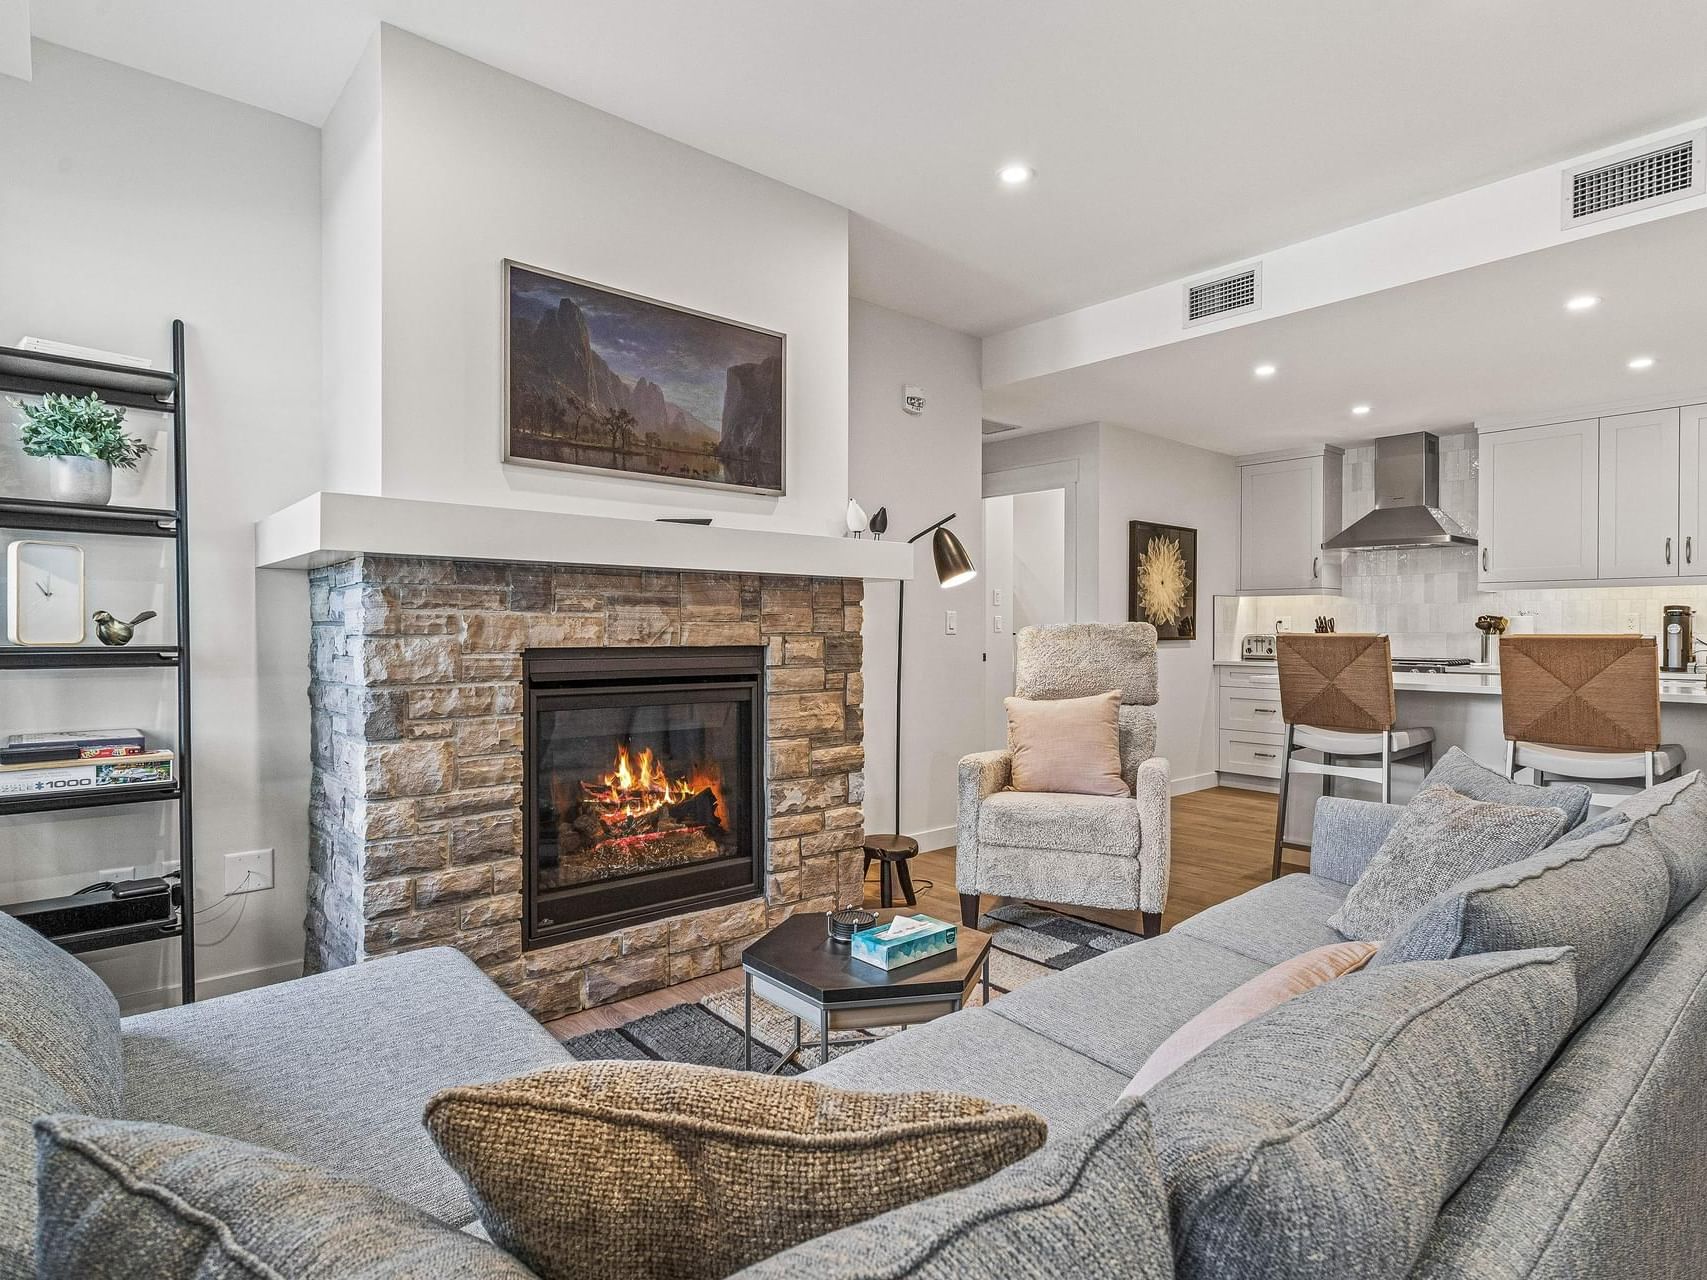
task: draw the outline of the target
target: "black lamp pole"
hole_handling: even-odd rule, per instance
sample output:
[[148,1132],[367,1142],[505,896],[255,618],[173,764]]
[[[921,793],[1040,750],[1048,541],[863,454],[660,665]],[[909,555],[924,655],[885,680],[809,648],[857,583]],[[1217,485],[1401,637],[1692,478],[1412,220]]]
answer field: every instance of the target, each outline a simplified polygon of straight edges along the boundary
[[[919,852],[917,842],[900,833],[900,818],[902,678],[904,648],[905,578],[898,581],[894,797],[895,828],[893,833],[868,835],[865,840],[866,861],[878,857],[882,862],[880,893],[881,906],[892,906],[891,866],[896,870],[908,906],[916,903],[906,860]],[[949,587],[969,580],[977,573],[963,544],[946,526],[958,513],[950,513],[907,539],[909,546],[933,533],[933,555],[939,585]]]

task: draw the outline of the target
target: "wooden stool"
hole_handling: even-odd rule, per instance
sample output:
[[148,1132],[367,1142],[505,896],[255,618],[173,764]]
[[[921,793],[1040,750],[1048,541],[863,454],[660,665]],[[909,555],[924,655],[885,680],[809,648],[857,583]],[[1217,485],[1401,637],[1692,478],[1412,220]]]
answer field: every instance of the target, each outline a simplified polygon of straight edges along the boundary
[[880,881],[880,904],[884,909],[894,906],[894,881],[898,879],[905,902],[908,906],[917,906],[916,898],[907,861],[919,853],[919,846],[916,840],[900,835],[871,835],[864,840],[864,870],[868,871],[873,860],[881,862]]

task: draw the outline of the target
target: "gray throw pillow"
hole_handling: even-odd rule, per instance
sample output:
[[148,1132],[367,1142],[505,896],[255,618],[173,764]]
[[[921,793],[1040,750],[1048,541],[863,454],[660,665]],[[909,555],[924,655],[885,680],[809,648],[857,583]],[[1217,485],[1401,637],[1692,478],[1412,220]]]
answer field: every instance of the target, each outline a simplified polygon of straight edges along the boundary
[[0,1037],[13,1043],[48,1076],[62,1085],[76,1109],[107,1115],[120,1114],[123,1086],[118,1002],[99,978],[84,963],[10,916],[0,912],[0,965],[7,979],[0,987]]
[[1707,785],[1699,770],[1639,792],[1585,824],[1582,834],[1611,829],[1620,824],[1647,819],[1649,832],[1667,866],[1672,885],[1665,917],[1667,923],[1707,887]]
[[1387,940],[1412,915],[1440,893],[1479,871],[1523,859],[1552,843],[1562,832],[1565,818],[1558,809],[1503,805],[1472,800],[1443,786],[1430,786],[1419,792],[1407,806],[1339,908],[1326,923],[1347,938],[1370,941]]
[[1579,1025],[1592,1016],[1641,955],[1665,920],[1671,878],[1646,819],[1558,842],[1527,858],[1475,875],[1444,892],[1409,919],[1377,952],[1370,967],[1537,947],[1569,946],[1574,949],[1578,993],[1576,1021]]
[[1169,1195],[1177,1274],[1185,1280],[1253,1276],[1271,1280],[1392,1280],[1406,1276],[1426,1244],[1440,1208],[1496,1143],[1510,1113],[1569,1032],[1576,1003],[1571,952],[1553,949],[1424,962],[1353,974],[1302,994],[1211,1045],[1146,1095],[1156,1152]]
[[532,1280],[532,1273],[502,1251],[369,1187],[249,1144],[170,1126],[61,1114],[36,1122],[40,1185],[37,1263],[42,1280],[156,1280],[160,1277],[194,1276],[201,1280],[251,1280],[284,1275],[297,1280],[386,1280],[439,1275],[501,1280]]
[[737,1280],[896,1280],[959,1280],[967,1276],[1038,1277],[1093,1275],[1135,1280],[1167,1280],[1175,1274],[1166,1210],[1167,1198],[1155,1161],[1149,1119],[1140,1098],[1119,1103],[1077,1133],[971,1187],[936,1196],[803,1243],[737,1273]]
[[1453,746],[1424,779],[1422,786],[1442,785],[1473,799],[1506,805],[1532,807],[1552,807],[1560,810],[1566,817],[1565,830],[1569,831],[1582,822],[1588,811],[1592,794],[1589,787],[1573,783],[1559,783],[1543,787],[1515,782],[1484,766],[1459,747]]

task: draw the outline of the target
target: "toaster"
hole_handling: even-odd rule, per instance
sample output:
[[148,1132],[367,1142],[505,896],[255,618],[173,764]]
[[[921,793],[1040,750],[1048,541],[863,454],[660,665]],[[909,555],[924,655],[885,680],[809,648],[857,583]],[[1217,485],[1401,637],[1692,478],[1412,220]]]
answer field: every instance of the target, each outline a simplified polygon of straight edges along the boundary
[[1241,655],[1241,660],[1276,661],[1276,634],[1267,634],[1248,634],[1241,638]]

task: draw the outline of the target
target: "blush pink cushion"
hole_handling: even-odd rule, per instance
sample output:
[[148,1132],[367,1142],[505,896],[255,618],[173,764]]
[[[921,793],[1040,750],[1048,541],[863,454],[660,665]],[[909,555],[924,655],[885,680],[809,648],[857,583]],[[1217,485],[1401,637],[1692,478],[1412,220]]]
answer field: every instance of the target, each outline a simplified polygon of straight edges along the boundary
[[1089,795],[1131,795],[1131,791],[1120,772],[1119,723],[1119,691],[1079,698],[1035,701],[1011,697],[1004,699],[1008,719],[1013,790],[1024,792],[1050,792]]
[[1294,997],[1364,966],[1377,949],[1377,944],[1366,942],[1341,942],[1316,948],[1275,966],[1242,984],[1181,1026],[1152,1053],[1122,1096],[1129,1097],[1144,1094],[1167,1076],[1222,1037]]

